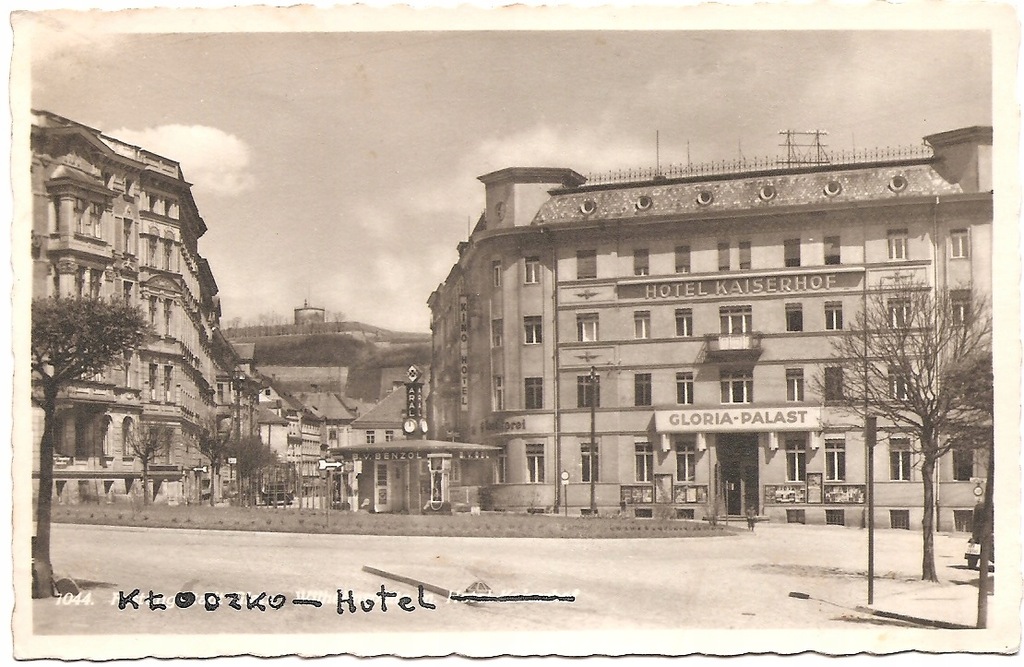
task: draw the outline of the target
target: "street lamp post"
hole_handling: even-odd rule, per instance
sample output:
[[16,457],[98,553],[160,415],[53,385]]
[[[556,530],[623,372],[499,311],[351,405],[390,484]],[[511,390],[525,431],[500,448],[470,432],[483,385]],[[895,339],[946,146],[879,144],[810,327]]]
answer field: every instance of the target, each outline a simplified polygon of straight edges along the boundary
[[590,391],[589,393],[590,413],[589,474],[590,480],[590,511],[591,515],[597,515],[596,494],[596,472],[595,468],[596,450],[596,415],[597,387],[598,377],[596,372],[596,368],[592,365],[588,379]]

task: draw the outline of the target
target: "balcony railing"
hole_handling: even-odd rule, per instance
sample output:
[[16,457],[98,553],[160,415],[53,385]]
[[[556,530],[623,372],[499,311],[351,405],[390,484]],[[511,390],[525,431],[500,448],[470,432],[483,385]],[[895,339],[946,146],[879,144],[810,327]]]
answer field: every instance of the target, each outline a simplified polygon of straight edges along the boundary
[[749,332],[741,334],[712,334],[705,336],[705,344],[701,356],[703,362],[756,360],[762,353],[760,332]]

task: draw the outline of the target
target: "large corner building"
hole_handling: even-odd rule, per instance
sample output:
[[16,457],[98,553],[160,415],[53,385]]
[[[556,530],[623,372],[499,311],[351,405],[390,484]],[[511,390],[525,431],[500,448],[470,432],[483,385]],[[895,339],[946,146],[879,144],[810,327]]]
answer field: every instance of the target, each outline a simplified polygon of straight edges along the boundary
[[[991,293],[992,128],[972,127],[928,136],[917,150],[862,154],[815,164],[725,165],[593,182],[567,168],[508,168],[483,176],[487,209],[446,279],[430,297],[433,336],[432,413],[434,431],[466,441],[499,446],[494,484],[483,491],[486,509],[586,512],[591,504],[591,483],[599,511],[689,518],[756,513],[773,521],[864,525],[866,453],[862,426],[814,391],[813,378],[836,364],[830,343],[858,314],[867,291],[898,277],[929,285]],[[878,525],[920,526],[922,487],[906,436],[890,431],[875,449],[875,502]],[[945,531],[968,526],[982,469],[970,452],[942,459],[938,473],[938,526]]]

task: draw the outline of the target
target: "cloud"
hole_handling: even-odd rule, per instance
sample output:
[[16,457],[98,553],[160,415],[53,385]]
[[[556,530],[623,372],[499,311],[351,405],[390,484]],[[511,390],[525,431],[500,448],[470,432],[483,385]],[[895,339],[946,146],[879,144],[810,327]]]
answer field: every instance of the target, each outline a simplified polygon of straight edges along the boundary
[[236,195],[253,187],[255,179],[248,170],[250,161],[250,150],[247,144],[236,136],[210,126],[170,124],[137,130],[122,128],[108,132],[109,136],[131,143],[180,163],[187,180],[194,183],[196,190],[218,195]]

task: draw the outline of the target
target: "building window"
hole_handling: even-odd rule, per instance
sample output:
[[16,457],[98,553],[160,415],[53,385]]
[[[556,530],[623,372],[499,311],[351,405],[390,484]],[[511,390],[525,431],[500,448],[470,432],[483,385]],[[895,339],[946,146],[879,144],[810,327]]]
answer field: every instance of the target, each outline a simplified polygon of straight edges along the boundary
[[164,368],[164,380],[163,385],[164,397],[164,401],[168,403],[172,402],[173,366],[167,364]]
[[634,335],[635,339],[648,339],[651,335],[650,311],[634,311]]
[[542,318],[539,316],[525,316],[524,321],[525,336],[524,341],[527,344],[538,344],[542,343]]
[[540,261],[538,257],[527,257],[525,261],[524,284],[536,284],[540,282]]
[[836,366],[824,367],[824,401],[838,401],[843,400],[844,396],[843,377],[843,371],[842,367]]
[[494,287],[501,287],[502,283],[502,264],[500,260],[493,260],[492,263],[492,283]]
[[824,239],[824,265],[837,265],[841,264],[841,245],[839,236],[826,236]]
[[599,452],[598,448],[595,443],[586,442],[581,444],[581,481],[585,483],[594,482],[600,482],[600,475]]
[[906,378],[896,368],[890,367],[888,372],[890,388],[890,397],[898,401],[909,399],[909,387]]
[[723,370],[720,375],[721,395],[721,403],[726,404],[745,404],[753,402],[753,379],[751,371],[729,371]]
[[503,342],[503,319],[493,319],[491,323],[492,343],[492,347],[501,347]]
[[527,473],[529,483],[544,483],[545,479],[544,452],[544,444],[526,444],[526,451]]
[[843,330],[843,307],[842,302],[827,302],[824,304],[825,320],[825,330]]
[[384,436],[385,442],[390,442],[394,441],[394,430],[388,429],[384,431]]
[[375,444],[375,431],[371,430],[367,430],[365,434],[365,444]]
[[751,306],[738,306],[734,307],[720,307],[720,333],[730,335],[749,333],[752,329],[752,310]]
[[635,480],[638,482],[651,482],[653,470],[653,448],[651,444],[645,440],[637,440],[634,445],[635,457]]
[[592,384],[590,375],[577,376],[577,406],[580,408],[600,407],[600,376],[595,376]]
[[675,440],[676,466],[676,481],[681,482],[691,482],[695,481],[696,460],[696,446],[692,439],[677,436]]
[[150,236],[148,239],[148,245],[147,264],[150,266],[155,268],[157,265],[157,253],[158,239],[154,236]]
[[784,267],[799,267],[801,264],[800,239],[786,239],[784,242]]
[[802,368],[791,369],[786,369],[787,400],[793,402],[799,402],[804,400],[804,373]]
[[803,327],[802,304],[785,304],[786,331],[791,332],[798,332],[803,331]]
[[503,376],[499,375],[495,375],[493,378],[492,406],[494,411],[504,411]]
[[150,324],[155,328],[157,324],[157,299],[154,295],[149,298],[149,306]]
[[644,276],[649,275],[649,250],[645,248],[643,249],[635,249],[633,252],[633,274],[637,276]]
[[378,463],[375,467],[375,485],[378,487],[387,487],[388,483],[388,468],[386,464],[382,463]]
[[125,217],[122,221],[122,233],[123,253],[128,255],[133,254],[133,247],[132,240],[133,235],[132,224],[132,220]]
[[675,273],[690,273],[691,269],[691,250],[689,245],[675,246]]
[[156,401],[157,394],[158,370],[158,364],[149,364],[149,392],[151,401]]
[[508,457],[506,451],[503,450],[497,454],[497,482],[502,484],[507,483],[507,477]]
[[163,268],[168,271],[172,270],[172,261],[173,241],[169,238],[164,240],[164,257]]
[[543,409],[543,377],[529,377],[525,379],[525,409]]
[[172,324],[173,304],[172,300],[169,299],[164,301],[164,315],[165,335],[168,337],[172,335]]
[[751,243],[748,241],[741,241],[738,246],[739,250],[739,270],[751,269]]
[[130,350],[125,352],[123,360],[123,386],[127,388],[132,388],[131,375],[131,367],[132,353]]
[[908,233],[906,229],[895,229],[893,230],[888,230],[887,236],[888,246],[888,260],[907,260],[907,247]]
[[845,438],[827,438],[825,440],[825,475],[826,481],[839,482],[845,481]]
[[596,250],[583,250],[577,251],[576,256],[577,279],[591,279],[597,277],[596,264]]
[[966,291],[955,291],[951,293],[951,320],[953,325],[958,327],[968,325],[970,318],[970,293]]
[[787,482],[803,482],[806,478],[806,444],[803,439],[795,438],[788,438],[785,443],[787,467]]
[[333,443],[337,443],[338,437],[338,433],[336,428],[329,428],[328,431],[328,440]]
[[730,244],[726,241],[720,241],[718,244],[718,271],[728,271],[731,265],[730,258]]
[[692,309],[686,308],[684,309],[675,309],[675,335],[678,337],[688,337],[693,336],[693,328]]
[[684,405],[690,405],[694,403],[694,374],[691,372],[676,372],[676,398],[677,404]]
[[965,448],[954,448],[952,451],[952,465],[953,469],[952,473],[954,481],[970,481],[974,474],[974,450]]
[[787,509],[786,512],[787,523],[805,524],[806,522],[805,510],[801,509]]
[[910,528],[909,510],[903,509],[905,510],[890,510],[890,527],[894,529],[900,529],[909,530]]
[[891,299],[888,301],[889,323],[891,328],[905,328],[908,324],[911,316],[909,300],[904,299]]
[[124,300],[128,303],[132,303],[133,293],[133,283],[130,281],[124,281],[122,285],[123,293]]
[[950,232],[951,251],[950,258],[969,258],[969,239],[967,229],[957,229]]
[[635,406],[648,406],[652,405],[652,375],[649,373],[638,373],[634,375],[634,394],[635,392],[634,402]]
[[98,270],[92,270],[90,273],[90,289],[91,295],[95,300],[101,296],[104,275],[102,271]]
[[826,509],[825,512],[826,525],[832,525],[845,526],[845,511],[841,509]]
[[579,342],[593,342],[599,340],[599,317],[597,313],[585,313],[577,315],[577,336]]
[[895,481],[910,481],[911,477],[911,450],[909,437],[890,437],[889,447],[890,451],[890,480]]

